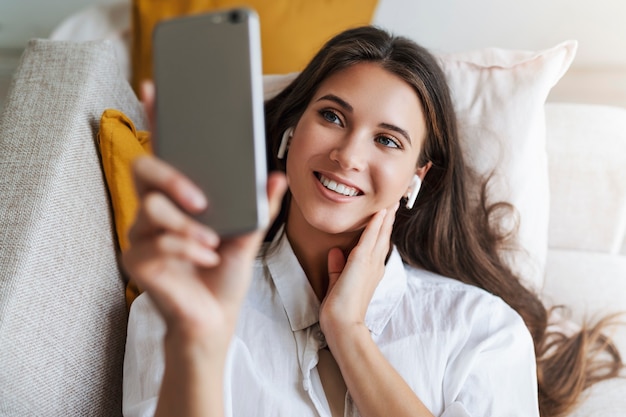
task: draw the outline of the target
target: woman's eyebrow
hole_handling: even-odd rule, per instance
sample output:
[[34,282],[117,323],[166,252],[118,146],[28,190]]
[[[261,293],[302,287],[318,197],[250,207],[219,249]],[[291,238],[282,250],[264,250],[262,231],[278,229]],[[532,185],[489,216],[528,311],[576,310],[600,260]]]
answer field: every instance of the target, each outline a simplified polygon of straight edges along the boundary
[[[325,100],[331,101],[337,104],[345,110],[349,112],[353,112],[353,107],[347,102],[341,98],[333,94],[328,94],[319,98],[317,102]],[[382,128],[394,131],[405,137],[409,144],[413,144],[412,143],[409,133],[405,130],[397,126],[387,123],[381,123],[378,125]]]
[[333,94],[327,94],[317,100],[318,102],[323,100],[327,100],[335,102],[337,104],[346,110],[350,112],[351,112],[353,111],[353,107],[347,102],[339,97]]
[[397,126],[391,124],[385,123],[380,123],[379,126],[386,129],[396,132],[405,137],[409,144],[413,144],[412,143],[409,133],[405,130]]

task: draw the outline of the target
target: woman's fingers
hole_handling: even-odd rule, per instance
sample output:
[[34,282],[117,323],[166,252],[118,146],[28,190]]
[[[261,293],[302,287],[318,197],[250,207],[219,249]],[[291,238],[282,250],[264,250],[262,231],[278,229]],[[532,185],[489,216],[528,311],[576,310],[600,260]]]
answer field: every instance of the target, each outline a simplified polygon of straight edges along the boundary
[[400,203],[397,203],[393,206],[389,207],[386,211],[381,224],[375,244],[373,248],[374,253],[380,253],[386,258],[390,246],[391,236],[392,232],[396,213]]
[[163,234],[149,239],[145,239],[136,243],[131,250],[124,253],[124,266],[131,266],[139,285],[147,289],[152,286],[150,281],[159,281],[161,273],[167,271],[168,263],[173,262],[186,263],[193,267],[206,268],[214,267],[220,264],[220,257],[217,251],[201,244],[194,240],[171,234]]
[[[250,260],[254,259],[258,253],[261,244],[268,228],[264,228],[242,236],[238,236],[224,241],[220,249],[230,262],[239,263],[245,265]],[[287,188],[287,181],[284,174],[276,172],[269,175],[267,181],[267,192],[270,216],[269,225],[275,219],[280,210],[281,202]]]
[[336,247],[331,249],[328,254],[328,258],[327,260],[328,264],[329,284],[327,292],[330,292],[338,280],[345,267],[346,263],[345,255],[343,253],[341,249]]
[[268,202],[269,200],[270,223],[274,221],[280,210],[283,197],[287,189],[287,185],[286,176],[280,172],[272,172],[268,177],[267,184]]
[[148,156],[143,156],[136,159],[133,164],[133,172],[135,183],[137,193],[140,199],[147,193],[151,191],[159,191],[166,195],[170,198],[184,210],[194,214],[199,213],[207,208],[208,202],[202,190],[184,175],[168,164],[154,157]]
[[391,234],[396,213],[398,206],[398,202],[396,204],[388,208],[382,210],[374,215],[364,231],[360,239],[357,247],[361,247],[365,253],[369,255],[380,254],[385,257],[386,257],[390,242]]
[[141,83],[140,87],[140,91],[141,101],[148,119],[150,131],[154,134],[156,122],[154,109],[155,97],[155,87],[153,82],[149,80],[146,80]]
[[129,239],[132,242],[161,233],[173,233],[191,238],[208,247],[214,248],[218,246],[220,240],[218,234],[213,230],[184,213],[166,196],[158,192],[152,192],[145,195],[139,212],[136,221],[129,231]]

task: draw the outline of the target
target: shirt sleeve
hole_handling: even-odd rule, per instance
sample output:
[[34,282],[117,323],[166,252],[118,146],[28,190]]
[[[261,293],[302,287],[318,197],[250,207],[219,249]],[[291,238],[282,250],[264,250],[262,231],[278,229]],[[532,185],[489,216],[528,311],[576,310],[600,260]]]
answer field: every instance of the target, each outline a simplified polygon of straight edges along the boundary
[[536,364],[532,337],[520,316],[500,299],[493,297],[490,307],[475,315],[470,321],[470,331],[463,345],[449,363],[444,384],[444,393],[447,405],[441,417],[480,417],[484,416],[539,417]]
[[144,417],[153,416],[155,412],[164,369],[163,339],[166,327],[164,322],[145,292],[132,303],[129,317],[124,365],[123,390],[123,416],[128,417]]

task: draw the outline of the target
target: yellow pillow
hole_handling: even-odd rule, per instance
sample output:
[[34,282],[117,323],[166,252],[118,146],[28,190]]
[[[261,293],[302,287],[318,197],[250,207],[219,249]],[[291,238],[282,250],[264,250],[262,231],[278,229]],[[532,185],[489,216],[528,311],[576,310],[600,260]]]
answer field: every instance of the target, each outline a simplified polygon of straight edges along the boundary
[[[112,109],[106,109],[101,117],[98,141],[103,168],[112,204],[115,226],[119,245],[122,252],[129,247],[128,231],[134,220],[138,206],[138,202],[134,187],[131,168],[132,162],[137,157],[152,153],[149,131],[137,131],[132,121],[120,111]],[[129,306],[139,293],[137,286],[132,281],[127,284],[126,293],[127,306]]]
[[226,8],[245,5],[256,10],[260,19],[263,68],[264,74],[276,74],[293,72],[302,70],[318,49],[332,36],[345,29],[370,23],[377,4],[377,0],[222,0],[161,0],[157,2],[153,0],[133,0],[132,17],[133,36],[132,57],[133,77],[132,84],[137,92],[141,81],[152,78],[152,51],[151,47],[152,33],[155,24],[161,20],[177,16],[205,12],[220,8]]

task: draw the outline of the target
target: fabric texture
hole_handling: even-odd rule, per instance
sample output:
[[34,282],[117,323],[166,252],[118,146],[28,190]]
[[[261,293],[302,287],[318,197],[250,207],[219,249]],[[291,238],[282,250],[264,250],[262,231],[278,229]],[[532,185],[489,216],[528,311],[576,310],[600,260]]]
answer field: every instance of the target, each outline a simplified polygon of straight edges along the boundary
[[[566,72],[575,56],[578,44],[574,41],[567,41],[543,51],[520,51],[491,48],[454,54],[440,55],[440,60],[447,77],[458,118],[460,138],[467,163],[476,172],[485,178],[493,174],[489,184],[488,199],[490,203],[509,202],[515,207],[519,215],[519,227],[516,247],[504,253],[514,271],[521,275],[528,286],[537,289],[541,288],[548,242],[549,197],[544,104],[551,89]],[[512,222],[507,219],[499,224],[510,231]]]
[[76,43],[35,40],[28,45],[14,78],[0,122],[0,275],[0,416],[113,416],[121,414],[122,368],[127,314],[124,298],[124,283],[118,269],[110,206],[94,140],[102,111],[108,107],[121,108],[142,125],[141,108],[130,87],[119,71],[111,45],[107,42]]
[[[403,265],[399,253],[394,249],[387,263],[384,275],[373,296],[365,317],[365,324],[384,355],[434,415],[450,417],[475,416],[538,416],[536,371],[532,339],[520,316],[500,299],[472,286]],[[229,351],[225,392],[227,416],[331,416],[318,371],[318,351],[327,345],[318,323],[320,304],[287,240],[284,236],[264,261],[257,261],[251,286],[241,312],[234,340]],[[162,339],[165,325],[145,293],[137,299],[131,309],[125,362],[124,409],[126,417],[151,416],[155,408],[163,371]],[[349,394],[345,398],[346,416],[360,416]]]
[[618,417],[623,416],[626,409],[626,397],[624,394],[626,391],[626,378],[616,378],[593,385],[585,392],[586,397],[577,410],[567,417],[607,417],[611,416]]
[[547,144],[549,159],[551,202],[549,230],[549,246],[555,248],[619,254],[626,239],[626,109],[615,107],[566,103],[546,105],[547,125],[550,139]]
[[[587,320],[592,322],[602,317],[617,313],[626,313],[626,256],[616,255],[586,251],[559,249],[550,249],[547,260],[545,284],[542,293],[542,297],[548,305],[562,305],[568,308],[565,314],[573,321],[580,324]],[[611,335],[619,348],[623,358],[626,358],[626,324],[611,329]],[[621,320],[626,322],[626,314]]]
[[51,40],[81,42],[95,40],[109,40],[114,48],[117,61],[124,76],[127,80],[131,79],[131,61],[129,52],[131,45],[130,12],[130,2],[126,0],[119,0],[113,3],[94,4],[67,17],[47,37]]
[[132,28],[133,32],[132,57],[132,73],[133,86],[137,92],[140,81],[152,78],[152,33],[155,25],[160,21],[172,17],[240,6],[246,6],[255,9],[260,17],[263,70],[264,74],[279,74],[302,70],[315,53],[330,37],[344,29],[370,23],[378,0],[332,0],[323,2],[323,8],[318,2],[305,0],[172,0],[160,1],[157,8],[153,0],[132,0]]

